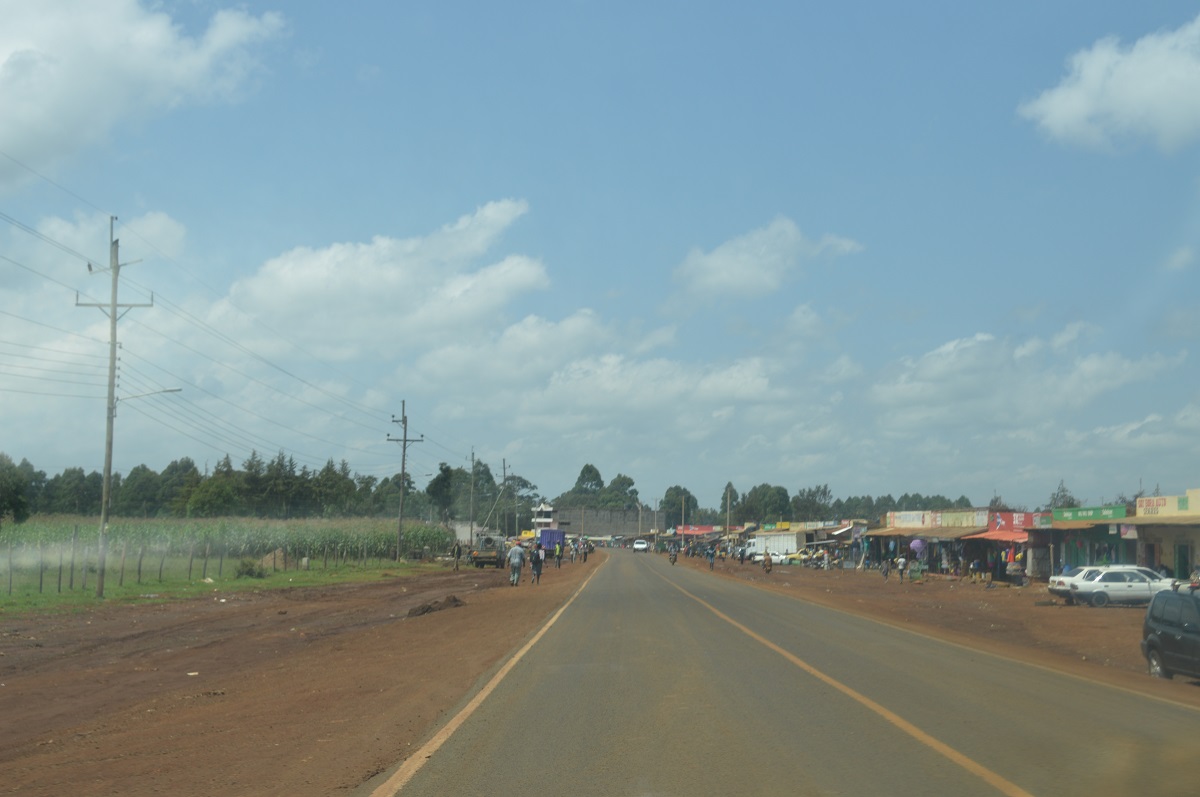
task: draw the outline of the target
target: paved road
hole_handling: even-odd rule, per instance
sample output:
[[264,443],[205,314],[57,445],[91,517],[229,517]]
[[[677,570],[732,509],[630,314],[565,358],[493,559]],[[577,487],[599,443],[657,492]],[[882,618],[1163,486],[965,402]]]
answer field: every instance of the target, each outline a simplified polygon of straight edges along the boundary
[[665,557],[616,550],[572,602],[462,721],[427,759],[421,753],[374,794],[431,795],[573,795],[947,795],[1189,795],[1200,793],[1200,712],[938,641],[685,568],[671,567]]

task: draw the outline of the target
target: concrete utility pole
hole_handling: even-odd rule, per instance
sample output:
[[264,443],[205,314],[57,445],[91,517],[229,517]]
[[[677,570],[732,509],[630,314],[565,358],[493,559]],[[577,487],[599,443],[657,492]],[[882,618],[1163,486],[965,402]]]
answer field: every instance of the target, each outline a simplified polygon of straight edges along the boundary
[[474,541],[474,497],[475,475],[475,459],[472,447],[471,456],[470,485],[469,500],[469,530],[470,540]]
[[[106,535],[111,498],[112,465],[115,415],[117,402],[116,392],[117,335],[118,308],[149,307],[154,304],[118,304],[119,275],[121,264],[118,257],[119,241],[113,237],[115,215],[110,220],[110,251],[111,293],[108,305],[96,303],[81,303],[77,292],[76,306],[99,308],[108,315],[110,329],[105,451],[102,488],[102,501],[98,542],[97,586],[96,597],[104,598],[106,555]],[[88,272],[96,273],[89,262]]]
[[389,435],[387,441],[402,442],[402,463],[398,517],[396,561],[399,562],[402,556],[403,534],[403,513],[407,475],[406,474],[406,459],[407,449],[410,444],[423,442],[423,433],[420,438],[409,440],[408,435],[408,425],[406,413],[406,402],[402,399],[402,414],[400,420],[392,415],[392,422],[402,424],[402,438],[394,438]]

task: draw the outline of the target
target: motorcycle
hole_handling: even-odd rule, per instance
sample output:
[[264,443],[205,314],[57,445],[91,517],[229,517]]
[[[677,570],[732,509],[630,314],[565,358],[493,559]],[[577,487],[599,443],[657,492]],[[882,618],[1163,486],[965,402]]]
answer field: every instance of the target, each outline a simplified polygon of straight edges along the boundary
[[670,564],[675,565],[677,557],[676,551],[671,551],[669,555]]

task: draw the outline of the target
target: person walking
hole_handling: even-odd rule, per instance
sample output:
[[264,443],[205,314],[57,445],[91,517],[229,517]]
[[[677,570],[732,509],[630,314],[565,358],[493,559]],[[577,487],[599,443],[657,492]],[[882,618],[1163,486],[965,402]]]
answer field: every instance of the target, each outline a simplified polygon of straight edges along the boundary
[[880,567],[883,579],[886,583],[888,581],[889,577],[891,561],[889,557],[885,554],[882,559]]
[[541,543],[538,543],[534,551],[531,552],[531,583],[535,584],[539,584],[545,557],[545,551]]
[[518,585],[522,568],[526,557],[524,549],[521,545],[517,544],[512,546],[507,555],[507,560],[509,564],[510,574],[510,583],[513,587]]
[[706,550],[706,555],[708,562],[710,571],[714,570],[715,554],[715,549],[711,546]]
[[453,568],[455,572],[459,570],[459,565],[462,554],[462,547],[460,542],[456,540],[451,552],[454,564]]
[[898,577],[900,582],[904,584],[905,572],[908,563],[905,556],[902,554],[897,558],[896,566]]

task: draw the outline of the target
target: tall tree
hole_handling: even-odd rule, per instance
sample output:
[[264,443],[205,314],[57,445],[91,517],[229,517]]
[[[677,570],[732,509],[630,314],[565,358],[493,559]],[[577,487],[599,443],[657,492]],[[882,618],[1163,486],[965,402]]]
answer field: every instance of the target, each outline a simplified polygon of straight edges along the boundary
[[753,488],[741,499],[746,519],[760,523],[775,523],[792,519],[792,508],[787,489],[783,487],[763,483]]
[[738,491],[731,482],[728,482],[721,496],[719,504],[719,513],[723,519],[728,519],[731,524],[735,523],[739,523],[744,520],[740,514],[740,497]]
[[1080,507],[1081,503],[1070,491],[1065,485],[1065,481],[1061,479],[1058,487],[1050,496],[1047,506],[1048,509],[1073,508]]
[[0,451],[0,525],[6,522],[22,523],[29,517],[29,503],[27,495],[28,484],[21,472],[8,455]]
[[799,521],[823,521],[833,519],[832,494],[827,484],[823,484],[812,487],[800,489],[791,501],[792,513],[792,519]]
[[132,469],[127,477],[123,479],[119,490],[114,490],[112,514],[128,517],[153,517],[159,514],[159,503],[162,486],[162,477],[143,463]]
[[198,487],[202,479],[201,475],[193,460],[185,457],[168,464],[161,474],[161,487],[159,499],[159,505],[173,516],[183,517],[187,516],[187,507],[192,491]]
[[575,484],[575,490],[587,493],[598,493],[604,488],[604,483],[599,471],[593,464],[587,464],[583,466]]
[[663,522],[665,528],[677,527],[683,523],[692,523],[698,510],[698,501],[685,487],[675,485],[665,491],[661,506],[663,513]]
[[442,461],[439,465],[438,474],[431,479],[425,491],[439,514],[439,519],[444,522],[449,520],[453,498],[453,492],[454,470],[446,463]]
[[636,509],[639,505],[638,491],[634,486],[634,480],[630,477],[619,473],[599,494],[596,508],[615,510],[629,510]]

